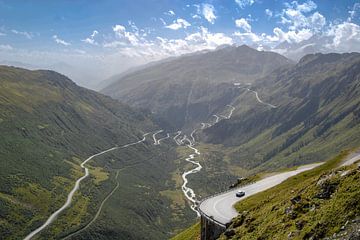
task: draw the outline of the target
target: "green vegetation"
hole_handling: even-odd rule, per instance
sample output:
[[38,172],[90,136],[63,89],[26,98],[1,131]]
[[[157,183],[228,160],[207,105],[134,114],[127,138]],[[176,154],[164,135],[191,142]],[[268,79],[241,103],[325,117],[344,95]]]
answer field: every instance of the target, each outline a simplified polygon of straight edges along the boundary
[[[117,145],[121,145],[139,140],[144,132],[157,128],[146,115],[103,95],[77,86],[64,76],[51,71],[32,71],[16,68],[0,66],[0,131],[2,136],[0,140],[0,237],[10,239],[20,239],[42,224],[49,216],[65,202],[67,195],[77,179],[84,174],[79,164],[93,154]],[[89,233],[97,239],[124,239],[129,238],[146,239],[162,239],[170,237],[173,231],[187,226],[189,220],[195,218],[189,209],[181,210],[173,222],[172,201],[160,193],[175,192],[179,197],[180,189],[176,193],[174,177],[171,173],[176,171],[177,166],[173,159],[177,159],[175,151],[168,145],[154,146],[150,140],[142,144],[114,151],[98,157],[89,162],[90,177],[81,183],[79,192],[75,194],[73,204],[52,224],[38,235],[38,239],[56,239],[74,232],[87,224],[94,216],[101,202],[118,181],[120,186],[106,204],[98,219],[89,230],[76,235],[76,239],[89,239]],[[115,180],[114,176],[118,169],[127,169],[119,174],[119,178]]]
[[[317,239],[332,235],[339,232],[343,226],[360,215],[360,191],[358,184],[360,177],[360,171],[355,165],[338,169],[337,168],[348,152],[343,152],[338,156],[330,160],[324,164],[312,170],[299,174],[268,190],[252,196],[241,201],[236,204],[236,208],[239,212],[239,216],[233,220],[230,226],[220,239],[309,239]],[[199,223],[190,227],[177,235],[172,239],[199,239]]]
[[185,230],[174,237],[170,239],[172,240],[196,240],[200,239],[200,223],[196,223],[198,224],[195,224],[189,228]]
[[194,124],[198,124],[218,113],[238,95],[238,90],[231,87],[234,81],[246,83],[251,82],[258,78],[263,77],[277,68],[284,65],[291,64],[291,61],[280,55],[274,52],[258,51],[247,46],[243,45],[238,47],[230,46],[213,51],[184,56],[154,63],[137,70],[112,78],[110,85],[105,87],[102,92],[108,95],[137,107],[143,108],[155,112],[154,117],[165,127],[177,129],[187,128]]
[[258,92],[260,97],[263,101],[271,103],[279,107],[270,109],[256,100],[254,93],[250,92],[245,89],[237,89],[239,94],[232,103],[236,108],[231,119],[221,121],[220,123],[204,131],[204,139],[210,143],[223,145],[225,149],[224,153],[231,164],[249,170],[253,173],[310,163],[316,161],[323,161],[334,156],[339,152],[347,148],[352,148],[360,145],[360,114],[360,104],[358,79],[360,78],[360,54],[356,53],[349,54],[319,54],[306,56],[296,65],[276,70],[263,79],[259,79],[250,87]]
[[[200,65],[203,54],[183,57],[131,73],[109,87],[113,95],[139,107],[154,105],[155,116],[151,116],[148,111],[138,111],[101,94],[77,86],[66,77],[51,71],[32,71],[16,68],[0,66],[0,165],[5,167],[0,168],[0,236],[6,239],[19,239],[42,224],[48,216],[63,204],[76,179],[84,174],[79,164],[92,154],[141,139],[144,132],[157,129],[154,120],[165,129],[192,128],[195,123],[210,120],[212,114],[226,114],[226,103],[236,106],[233,116],[201,132],[195,137],[206,141],[196,144],[202,155],[196,157],[203,167],[202,171],[188,176],[190,187],[194,189],[199,198],[227,189],[238,181],[239,177],[251,176],[248,181],[252,181],[271,171],[291,168],[298,165],[326,160],[345,149],[360,145],[360,100],[359,96],[360,54],[309,55],[294,66],[286,66],[272,72],[276,68],[290,63],[280,55],[258,52],[243,46],[239,48],[231,47],[205,54],[204,65]],[[181,191],[181,174],[194,166],[184,159],[194,152],[186,147],[172,147],[167,139],[158,147],[149,139],[143,143],[104,154],[89,162],[90,177],[83,181],[71,207],[62,213],[55,222],[39,235],[38,239],[57,239],[76,232],[91,221],[105,197],[119,184],[119,186],[103,207],[98,218],[90,227],[75,235],[75,239],[167,239],[197,221]],[[241,214],[232,225],[232,234],[226,235],[234,238],[263,239],[272,236],[276,238],[317,238],[337,232],[343,223],[359,215],[359,191],[356,183],[359,179],[359,171],[350,167],[339,172],[332,171],[340,157],[318,168],[292,178],[277,187],[242,201],[237,207]],[[253,93],[233,87],[232,80],[251,81],[266,74],[266,78],[256,80],[251,88],[259,92],[260,98],[279,107],[271,110],[257,101]],[[197,224],[174,239],[197,238],[199,229]],[[238,59],[241,64],[229,65],[224,59],[231,61]],[[190,62],[197,70],[187,69]],[[246,57],[258,62],[245,62]],[[247,70],[249,64],[254,67]]]
[[240,214],[233,222],[227,232],[228,237],[222,235],[221,239],[266,239],[270,238],[275,239],[283,239],[287,238],[294,239],[319,239],[337,233],[346,222],[351,220],[360,215],[360,191],[358,184],[360,177],[359,169],[354,166],[343,168],[339,170],[333,170],[343,158],[345,153],[329,161],[323,165],[313,170],[302,173],[273,188],[250,197],[238,203],[236,207]]

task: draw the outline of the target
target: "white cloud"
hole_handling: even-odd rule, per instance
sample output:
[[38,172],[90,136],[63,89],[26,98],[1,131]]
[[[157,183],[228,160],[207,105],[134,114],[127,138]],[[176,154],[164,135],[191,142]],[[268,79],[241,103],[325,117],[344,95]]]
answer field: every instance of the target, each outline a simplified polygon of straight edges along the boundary
[[247,6],[250,6],[255,3],[255,0],[235,0],[236,4],[241,8],[243,9],[244,8]]
[[97,29],[96,31],[95,29],[91,35],[91,38],[94,38],[98,33]]
[[314,30],[318,30],[322,29],[325,25],[326,24],[326,20],[324,16],[318,12],[315,12],[314,14],[310,16],[310,24],[309,24]]
[[207,28],[201,27],[200,28],[201,32],[194,33],[189,35],[184,39],[190,44],[197,46],[202,46],[203,48],[201,49],[211,48],[215,48],[220,45],[229,44],[233,44],[233,40],[231,37],[227,36],[223,33],[213,33],[209,32]]
[[202,13],[205,18],[209,23],[214,24],[215,21],[217,17],[215,14],[215,9],[213,5],[209,4],[203,4],[202,7]]
[[164,27],[167,28],[174,30],[177,30],[181,28],[185,28],[185,29],[190,26],[191,26],[191,24],[185,20],[180,18],[179,18],[176,20],[171,24],[167,26]]
[[348,22],[350,22],[354,20],[355,18],[359,16],[360,8],[360,2],[359,4],[358,2],[354,4],[352,8],[348,13],[349,13]]
[[313,34],[310,29],[292,30],[285,32],[281,29],[277,27],[273,29],[273,31],[274,35],[272,36],[267,35],[266,38],[268,41],[272,42],[276,42],[278,43],[286,41],[290,43],[298,43],[302,41],[306,40],[312,37],[314,35]]
[[0,50],[5,50],[10,51],[8,50],[13,50],[13,47],[7,44],[6,45],[0,44]]
[[65,41],[61,39],[56,35],[53,35],[53,38],[55,42],[62,45],[67,46],[72,45],[70,43]]
[[139,35],[139,29],[133,21],[129,20],[128,23],[128,24],[131,28],[135,34],[135,35]]
[[125,41],[125,42],[135,46],[138,45],[139,41],[139,40],[135,33],[127,31],[125,27],[121,25],[115,25],[113,28],[113,30],[115,34],[120,40]]
[[175,14],[176,13],[172,10],[170,10],[164,13],[165,15],[174,16]]
[[112,27],[112,28],[116,35],[121,36],[119,37],[123,36],[124,33],[126,29],[124,26],[120,25],[116,25]]
[[199,15],[195,14],[191,16],[193,17],[191,18],[197,19],[201,19],[201,17]]
[[31,39],[33,38],[33,34],[25,31],[20,31],[13,29],[12,28],[11,32],[18,35],[21,35],[27,38],[27,39]]
[[295,8],[295,9],[301,12],[308,13],[306,12],[310,12],[316,9],[317,7],[317,6],[313,1],[309,0],[308,1],[303,3],[304,4],[300,4],[296,1],[294,1],[291,3]]
[[317,5],[312,1],[309,0],[301,4],[296,1],[291,2],[285,4],[286,8],[282,10],[282,12],[278,15],[281,19],[281,23],[288,26],[289,32],[292,33],[303,32],[303,29],[310,29],[314,33],[320,32],[326,24],[326,19],[323,15],[318,12],[311,13],[317,8]]
[[6,36],[6,34],[1,32],[0,31],[0,36]]
[[196,13],[199,14],[201,14],[201,8],[199,4],[193,4],[193,5],[196,9]]
[[159,19],[165,27],[166,23],[163,18],[159,18]]
[[269,9],[265,9],[265,13],[270,19],[273,15],[273,12]]
[[254,33],[250,32],[246,32],[244,33],[236,31],[233,35],[239,38],[243,44],[244,43],[248,44],[257,43],[263,41],[264,39],[262,35],[258,35]]
[[332,43],[327,47],[343,52],[360,51],[360,26],[356,24],[348,22],[343,22],[343,23],[336,25],[331,26],[330,30],[328,34],[330,36],[334,37]]
[[97,30],[94,30],[92,34],[87,38],[80,41],[82,41],[89,44],[94,45],[98,45],[98,44],[95,40],[95,38],[94,40],[95,36],[99,33],[98,32]]
[[251,32],[251,27],[249,23],[248,23],[246,19],[242,18],[235,20],[235,23],[237,27],[241,28],[246,32]]
[[117,48],[116,51],[121,54],[127,57],[142,58],[151,58],[151,60],[162,59],[160,58],[171,56],[177,56],[183,54],[206,49],[213,49],[220,45],[227,44],[233,44],[232,38],[222,33],[211,33],[207,28],[201,27],[199,31],[188,35],[184,38],[173,39],[169,39],[159,36],[154,40],[139,38],[138,44],[134,45],[124,39],[126,28],[120,25],[113,27],[116,37],[115,41],[108,42],[103,45],[105,47]]

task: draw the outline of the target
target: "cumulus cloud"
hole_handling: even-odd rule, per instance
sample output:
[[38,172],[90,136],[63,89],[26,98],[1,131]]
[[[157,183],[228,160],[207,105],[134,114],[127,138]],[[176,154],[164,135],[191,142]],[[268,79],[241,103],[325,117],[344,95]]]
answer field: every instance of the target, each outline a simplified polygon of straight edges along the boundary
[[138,35],[132,32],[128,31],[127,32],[125,27],[121,25],[116,25],[112,28],[115,34],[120,41],[120,46],[123,41],[124,44],[128,43],[132,45],[137,46],[139,42],[138,36],[135,35]]
[[94,45],[98,45],[98,44],[95,40],[95,38],[94,40],[95,36],[99,33],[98,32],[97,30],[94,30],[92,34],[87,38],[80,41],[82,41],[89,44]]
[[242,18],[235,20],[235,23],[237,27],[242,29],[246,32],[251,32],[251,27],[247,20],[243,18]]
[[318,12],[315,12],[312,16],[311,14],[309,21],[310,21],[310,25],[314,30],[318,30],[322,29],[325,25],[326,24],[326,20],[324,16]]
[[33,34],[29,32],[24,31],[20,31],[13,29],[12,28],[11,32],[17,35],[21,35],[27,38],[27,39],[31,39],[33,38]]
[[180,18],[179,18],[172,23],[172,24],[165,26],[165,28],[168,28],[173,30],[177,30],[181,28],[185,28],[185,29],[190,26],[191,26],[191,24],[185,20]]
[[215,21],[217,17],[215,14],[215,9],[213,5],[209,4],[203,4],[202,7],[202,14],[207,21],[212,24],[214,24]]
[[336,25],[331,26],[330,30],[328,34],[330,36],[334,37],[332,42],[328,47],[335,49],[338,51],[347,52],[356,51],[360,51],[360,26],[356,24],[348,22],[343,22],[343,23]]
[[285,4],[286,8],[282,10],[282,12],[280,15],[282,24],[287,25],[290,30],[294,31],[303,28],[308,28],[312,29],[316,31],[320,30],[326,24],[326,20],[324,16],[318,12],[311,14],[318,6],[312,1],[308,1],[301,4],[300,5],[297,1],[293,1],[293,2]]
[[66,46],[72,45],[70,43],[65,41],[61,39],[56,35],[52,35],[54,36],[52,37],[56,43]]
[[185,39],[189,44],[192,44],[199,47],[203,49],[210,48],[215,48],[218,46],[226,44],[229,45],[233,44],[233,39],[223,33],[213,33],[209,32],[207,28],[201,27],[200,30],[202,31],[188,35]]
[[296,31],[292,30],[285,32],[281,29],[277,27],[273,29],[273,31],[274,35],[267,35],[266,38],[268,40],[271,42],[282,42],[286,41],[290,43],[298,43],[302,41],[306,40],[312,37],[314,35],[313,34],[310,29],[303,29]]
[[255,3],[255,0],[235,0],[235,2],[239,7],[243,9],[244,8],[247,6],[250,6]]
[[[227,44],[233,44],[232,38],[223,33],[213,33],[204,27],[200,27],[198,31],[191,34],[187,34],[185,38],[169,39],[158,35],[155,39],[153,39],[138,37],[135,45],[131,43],[134,41],[129,41],[126,36],[135,36],[135,33],[127,29],[121,25],[115,25],[113,29],[115,37],[113,41],[109,41],[103,44],[104,47],[108,47],[116,48],[117,53],[127,57],[138,58],[147,58],[153,60],[155,60],[170,56],[177,56],[183,54],[206,49],[213,49],[220,45]],[[182,21],[175,21],[174,24],[177,24],[184,28],[186,24]],[[178,29],[179,26],[174,26],[173,29]]]

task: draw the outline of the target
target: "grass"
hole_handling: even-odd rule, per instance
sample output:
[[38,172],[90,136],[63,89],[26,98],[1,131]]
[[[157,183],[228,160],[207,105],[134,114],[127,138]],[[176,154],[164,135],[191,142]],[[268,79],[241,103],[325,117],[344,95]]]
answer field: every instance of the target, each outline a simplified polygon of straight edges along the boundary
[[[315,239],[322,238],[326,236],[330,236],[334,233],[339,231],[340,227],[347,221],[352,219],[360,214],[360,190],[356,184],[360,178],[360,172],[348,166],[348,169],[353,169],[350,174],[343,176],[339,173],[334,173],[333,168],[334,170],[348,153],[344,152],[339,156],[312,170],[299,174],[268,190],[252,196],[237,203],[235,206],[240,214],[239,217],[235,218],[231,227],[237,232],[231,239],[265,239],[269,238],[276,239],[284,239],[291,235],[291,239],[307,239],[311,237]],[[315,197],[320,192],[319,179],[325,176],[330,176],[328,182],[337,186],[336,190],[329,199],[319,199]],[[290,201],[298,196],[301,200],[295,204]],[[227,239],[224,235],[221,239]]]
[[[360,191],[356,183],[359,179],[359,173],[354,173],[342,178],[336,193],[331,200],[314,200],[313,197],[319,190],[316,185],[321,176],[331,173],[334,168],[338,167],[345,157],[351,151],[344,151],[339,155],[316,168],[306,172],[301,173],[266,191],[257,194],[238,202],[235,206],[240,215],[233,220],[233,224],[229,227],[234,229],[236,233],[231,239],[282,239],[287,238],[290,232],[294,235],[294,239],[303,239],[306,233],[315,234],[314,229],[319,228],[316,223],[322,222],[321,230],[329,235],[339,230],[340,226],[360,212],[357,210],[354,211],[355,206],[360,205],[359,201]],[[172,238],[176,240],[187,239],[199,239],[199,223],[192,226]],[[300,216],[294,219],[290,219],[284,212],[291,206],[291,198],[300,195],[303,202],[295,207],[294,211],[298,211]],[[301,234],[296,227],[296,223],[306,223]],[[264,177],[270,173],[263,173],[253,176],[254,181]],[[308,210],[308,206],[316,206],[316,210],[312,212]],[[281,172],[292,169],[294,168],[281,169]],[[331,181],[337,181],[338,176]],[[220,239],[227,239],[224,235]]]
[[98,185],[102,182],[107,180],[109,177],[109,173],[105,171],[104,170],[103,168],[99,167],[89,167],[89,171],[91,176],[94,180],[94,182],[97,186]]
[[200,238],[200,223],[198,222],[189,228],[178,234],[174,237],[170,239],[172,240],[199,240]]
[[[154,125],[147,116],[101,94],[79,87],[63,76],[51,71],[30,71],[17,68],[0,66],[0,145],[0,237],[7,239],[21,239],[33,230],[43,224],[50,214],[63,205],[69,192],[74,185],[76,179],[84,174],[84,170],[79,166],[82,161],[93,154],[117,145],[123,145],[141,137],[143,131],[154,129]],[[144,173],[139,168],[120,182],[130,187],[119,191],[119,195],[112,196],[117,200],[108,204],[114,208],[109,212],[104,211],[105,217],[91,229],[101,235],[103,229],[121,238],[143,238],[149,236],[145,232],[151,232],[151,239],[161,239],[169,235],[172,229],[183,227],[190,215],[183,214],[174,224],[170,221],[172,217],[170,200],[162,196],[158,192],[175,190],[169,173],[175,172],[174,155],[173,150],[166,147],[154,147],[147,142],[134,147],[97,157],[90,162],[90,178],[83,180],[71,206],[59,216],[53,224],[38,236],[39,239],[53,239],[77,229],[91,219],[103,198],[113,187],[113,170],[140,163],[146,164]],[[143,188],[137,188],[132,186],[149,186],[151,190],[146,190],[146,195],[142,194]],[[145,228],[140,234],[135,231],[140,228]],[[134,224],[125,223],[130,219]],[[164,227],[164,232],[156,231]],[[103,223],[106,228],[99,228]],[[151,212],[151,220],[147,214]],[[154,218],[156,222],[152,224]]]

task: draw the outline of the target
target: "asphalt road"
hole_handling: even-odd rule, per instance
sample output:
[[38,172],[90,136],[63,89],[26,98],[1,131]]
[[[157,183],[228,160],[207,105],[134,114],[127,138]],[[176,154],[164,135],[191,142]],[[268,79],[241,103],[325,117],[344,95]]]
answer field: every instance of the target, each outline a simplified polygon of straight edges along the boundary
[[[201,211],[210,217],[224,225],[228,223],[235,217],[239,214],[234,208],[233,205],[237,202],[257,193],[264,191],[279,184],[287,179],[300,173],[314,168],[322,164],[323,163],[317,163],[303,166],[293,171],[286,172],[277,174],[263,179],[255,183],[239,188],[233,190],[207,199],[201,203],[199,207]],[[339,167],[351,165],[357,162],[357,165],[360,166],[360,150],[349,155],[343,162]],[[240,190],[244,191],[246,195],[241,198],[236,197],[236,192]]]
[[[255,183],[239,188],[230,191],[210,198],[202,202],[199,207],[202,212],[209,216],[213,217],[213,219],[223,224],[224,225],[228,223],[235,217],[239,214],[233,207],[235,203],[250,196],[268,189],[273,187],[279,184],[289,178],[300,173],[314,168],[322,164],[323,163],[318,163],[302,166],[295,170],[287,172],[277,174],[263,179]],[[239,198],[235,196],[236,192],[240,190],[244,191],[246,194],[243,198]]]

